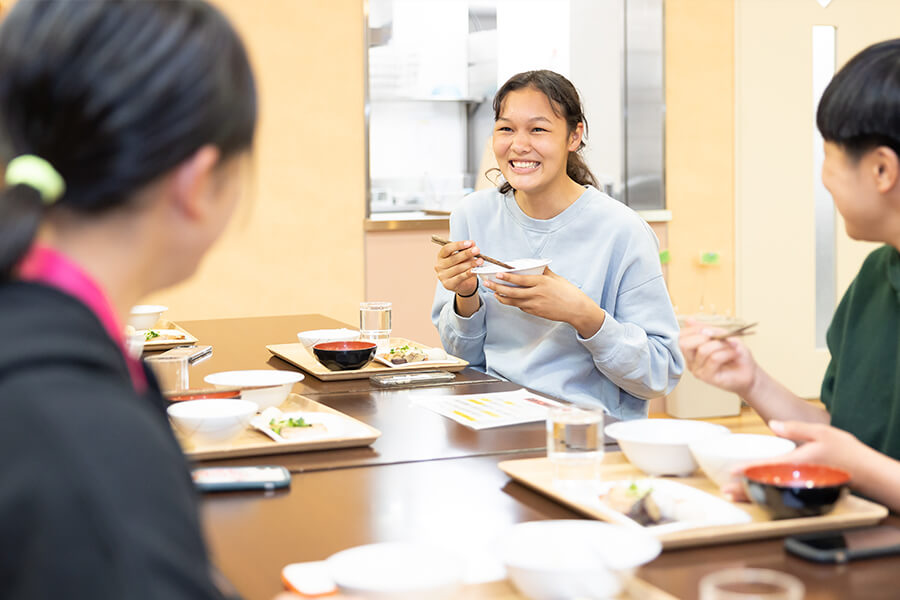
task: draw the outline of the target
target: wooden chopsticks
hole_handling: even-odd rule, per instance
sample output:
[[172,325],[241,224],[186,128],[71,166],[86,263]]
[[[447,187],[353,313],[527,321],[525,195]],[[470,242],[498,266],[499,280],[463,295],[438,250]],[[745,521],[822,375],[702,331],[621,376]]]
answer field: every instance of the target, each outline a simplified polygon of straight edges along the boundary
[[759,323],[755,322],[732,329],[723,333],[712,336],[710,339],[719,340],[723,340],[732,337],[740,337],[754,334],[756,332],[751,330],[753,328]]
[[[483,254],[478,255],[484,260],[504,268],[511,270],[515,268],[503,262]],[[442,246],[451,242],[436,235],[432,235],[431,238],[432,242]]]

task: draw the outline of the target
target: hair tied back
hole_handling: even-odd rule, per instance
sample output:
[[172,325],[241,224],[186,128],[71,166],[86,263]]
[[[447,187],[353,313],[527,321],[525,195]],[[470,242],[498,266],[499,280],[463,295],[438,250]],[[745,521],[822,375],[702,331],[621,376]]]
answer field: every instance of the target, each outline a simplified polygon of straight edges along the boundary
[[5,183],[10,187],[21,184],[26,185],[38,191],[44,204],[50,205],[56,202],[63,194],[65,190],[65,184],[64,180],[48,161],[34,155],[20,155],[9,162],[6,168]]

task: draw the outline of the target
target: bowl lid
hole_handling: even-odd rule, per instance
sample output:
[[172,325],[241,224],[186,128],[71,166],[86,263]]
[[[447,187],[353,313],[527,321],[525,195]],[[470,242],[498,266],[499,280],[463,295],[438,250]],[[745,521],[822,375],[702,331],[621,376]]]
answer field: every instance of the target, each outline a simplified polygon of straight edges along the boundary
[[237,387],[260,387],[291,384],[304,380],[304,375],[296,371],[274,370],[262,370],[242,370],[219,372],[205,376],[204,381],[210,384]]

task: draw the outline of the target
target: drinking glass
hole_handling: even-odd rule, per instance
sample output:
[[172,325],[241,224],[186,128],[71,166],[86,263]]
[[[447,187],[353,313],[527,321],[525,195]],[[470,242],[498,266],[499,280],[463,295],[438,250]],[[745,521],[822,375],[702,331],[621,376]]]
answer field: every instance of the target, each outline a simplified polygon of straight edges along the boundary
[[705,576],[700,581],[700,600],[802,600],[805,592],[805,587],[799,579],[793,576],[776,570],[757,568],[734,568],[715,572]]
[[361,302],[360,307],[360,340],[369,341],[378,344],[377,353],[381,354],[389,351],[391,331],[391,318],[392,304],[388,302]]
[[603,433],[604,411],[600,409],[582,409],[573,407],[550,408],[547,420],[547,453],[553,467],[553,477],[554,483],[585,481],[596,482],[600,477],[600,467],[604,453],[604,437]]
[[187,356],[167,356],[159,355],[146,358],[147,363],[153,371],[163,392],[173,392],[185,390],[189,388],[189,362]]

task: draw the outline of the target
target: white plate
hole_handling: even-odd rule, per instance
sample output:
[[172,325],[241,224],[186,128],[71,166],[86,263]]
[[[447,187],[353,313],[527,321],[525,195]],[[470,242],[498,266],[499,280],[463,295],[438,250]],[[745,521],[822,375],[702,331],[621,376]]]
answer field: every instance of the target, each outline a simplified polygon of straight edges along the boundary
[[[367,432],[357,424],[338,415],[329,413],[297,411],[283,412],[276,408],[268,408],[258,415],[252,418],[250,422],[251,426],[267,435],[277,442],[291,443],[301,441],[348,437]],[[302,438],[286,440],[272,430],[269,426],[271,419],[286,419],[288,418],[303,418],[306,423],[313,424],[321,424],[325,426],[325,431],[314,430]]]
[[[401,368],[418,365],[430,365],[441,366],[454,365],[458,364],[458,360],[448,354],[446,359],[428,359],[397,364],[392,363],[388,357],[389,353],[375,354],[374,359],[378,362],[392,368]],[[426,352],[434,349],[422,346],[413,346],[415,350],[420,350]]]
[[511,273],[523,275],[538,275],[543,273],[545,268],[551,263],[550,259],[523,258],[514,260],[506,261],[514,269],[507,269],[491,263],[486,263],[479,267],[473,268],[472,272],[484,279],[504,285],[518,287],[508,282],[500,281],[496,280],[496,275],[500,273]]
[[[713,526],[748,523],[752,520],[749,514],[725,500],[687,485],[670,480],[657,478],[603,482],[579,489],[566,490],[566,495],[573,500],[590,508],[601,514],[605,521],[639,528],[655,535],[660,535],[690,529]],[[616,485],[630,486],[633,482],[641,488],[652,488],[653,496],[663,516],[675,520],[661,525],[643,526],[608,505],[600,498]]]

